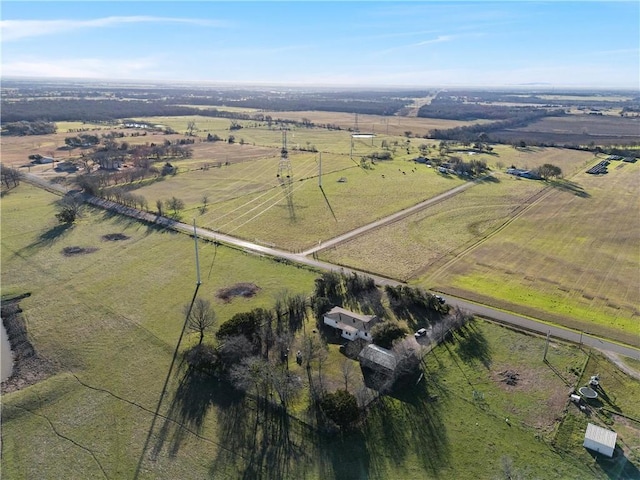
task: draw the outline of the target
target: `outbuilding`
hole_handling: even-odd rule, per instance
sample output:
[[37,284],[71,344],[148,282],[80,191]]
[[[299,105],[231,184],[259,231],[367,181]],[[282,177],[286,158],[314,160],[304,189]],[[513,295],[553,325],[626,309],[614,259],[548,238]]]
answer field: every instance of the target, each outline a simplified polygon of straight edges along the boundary
[[374,344],[369,344],[362,350],[358,356],[361,366],[385,374],[390,375],[394,373],[398,363],[398,359],[393,352],[389,350]]
[[613,431],[600,427],[589,422],[588,424],[583,445],[584,447],[612,458],[617,439],[617,433]]

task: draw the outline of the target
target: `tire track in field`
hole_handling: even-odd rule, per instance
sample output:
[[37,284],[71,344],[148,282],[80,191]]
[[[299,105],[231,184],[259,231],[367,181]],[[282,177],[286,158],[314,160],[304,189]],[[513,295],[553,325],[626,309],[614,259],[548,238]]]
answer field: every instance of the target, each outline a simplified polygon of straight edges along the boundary
[[[525,202],[514,209],[511,215],[501,224],[481,238],[475,241],[471,244],[463,249],[460,253],[453,253],[449,252],[441,257],[441,260],[445,260],[447,261],[427,277],[426,281],[429,282],[438,277],[444,271],[448,269],[455,263],[485,242],[503,230],[533,207],[549,196],[554,191],[552,186],[546,186],[540,191],[530,197]],[[422,271],[427,271],[440,261],[437,260],[430,266],[425,267]],[[453,254],[455,256],[448,260],[445,258]]]
[[104,477],[104,478],[108,479],[109,478],[100,462],[93,451],[89,448],[81,444],[69,437],[63,434],[58,431],[53,423],[45,414],[37,413],[25,407],[17,405],[13,405],[12,407],[25,411],[33,415],[44,419],[49,425],[52,431],[59,437],[69,442],[88,453],[93,459],[98,466]]

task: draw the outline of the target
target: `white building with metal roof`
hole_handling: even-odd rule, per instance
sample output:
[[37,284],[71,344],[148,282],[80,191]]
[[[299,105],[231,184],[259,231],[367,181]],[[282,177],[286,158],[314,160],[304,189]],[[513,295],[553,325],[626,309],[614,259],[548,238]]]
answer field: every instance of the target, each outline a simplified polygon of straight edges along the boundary
[[617,433],[615,432],[590,423],[588,424],[583,445],[584,447],[612,458],[617,439]]

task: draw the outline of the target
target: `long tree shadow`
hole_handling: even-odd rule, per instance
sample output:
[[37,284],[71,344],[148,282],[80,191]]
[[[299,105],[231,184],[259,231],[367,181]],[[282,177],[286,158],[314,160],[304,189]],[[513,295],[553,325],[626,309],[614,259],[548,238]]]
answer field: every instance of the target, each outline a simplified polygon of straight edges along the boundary
[[15,253],[16,257],[36,249],[50,247],[70,232],[74,224],[63,223],[65,224],[59,224],[51,228],[39,235],[35,241],[19,250]]
[[375,315],[380,318],[384,318],[388,315],[386,309],[382,302],[382,293],[377,288],[360,294],[356,296],[345,294],[342,301],[345,308],[358,310],[366,315]]
[[456,352],[461,360],[465,363],[472,365],[478,360],[487,370],[491,365],[491,354],[489,345],[487,339],[479,329],[472,323],[468,323],[457,331],[455,336],[456,340]]
[[224,439],[224,445],[220,445],[209,468],[212,477],[217,478],[224,472],[233,472],[235,478],[249,479],[298,478],[305,465],[314,464],[310,456],[313,449],[304,444],[309,437],[303,427],[284,410],[273,405],[263,399],[256,399],[245,395],[240,401],[219,408],[217,413],[218,427],[218,438]]
[[182,376],[177,389],[174,394],[163,424],[159,431],[156,443],[152,450],[152,457],[156,457],[162,449],[166,441],[170,441],[169,454],[172,458],[178,453],[184,440],[191,435],[198,435],[202,433],[204,421],[208,412],[213,405],[220,404],[226,404],[232,401],[234,397],[227,387],[209,375],[192,368],[180,368],[177,374]]
[[388,472],[405,463],[406,457],[410,454],[418,460],[425,472],[437,477],[443,468],[450,466],[451,450],[447,433],[440,409],[442,401],[446,401],[446,392],[437,388],[437,377],[427,375],[423,381],[394,393],[389,397],[383,397],[371,408],[365,430],[372,473],[382,474]]
[[371,455],[367,443],[366,433],[360,430],[354,430],[330,437],[323,435],[318,436],[318,458],[320,465],[320,474],[319,478],[340,480],[345,479],[351,479],[355,480],[371,478]]
[[591,196],[583,187],[576,183],[572,181],[565,179],[560,180],[551,180],[548,184],[554,188],[571,193],[582,198],[590,198]]

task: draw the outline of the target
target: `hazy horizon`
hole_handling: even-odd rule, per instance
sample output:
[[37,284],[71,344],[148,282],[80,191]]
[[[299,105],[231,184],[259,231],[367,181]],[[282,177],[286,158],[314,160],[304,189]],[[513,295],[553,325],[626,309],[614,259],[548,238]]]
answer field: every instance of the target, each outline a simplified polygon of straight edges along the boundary
[[420,88],[557,88],[591,90],[640,90],[640,2],[632,2],[420,2],[184,2],[7,2],[2,3],[2,79],[152,83],[205,84],[233,87],[332,88]]

